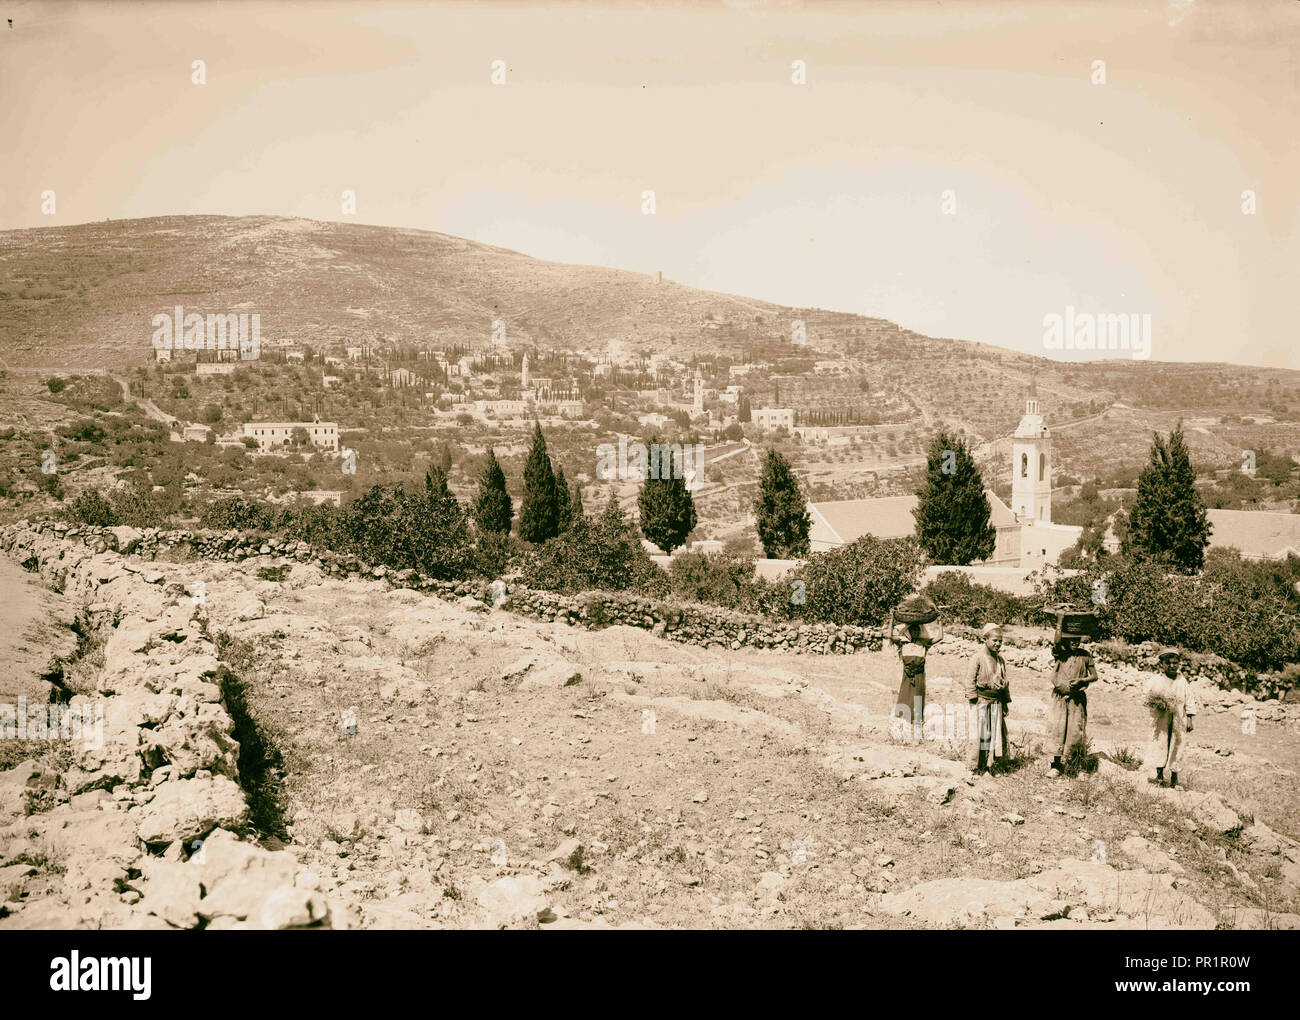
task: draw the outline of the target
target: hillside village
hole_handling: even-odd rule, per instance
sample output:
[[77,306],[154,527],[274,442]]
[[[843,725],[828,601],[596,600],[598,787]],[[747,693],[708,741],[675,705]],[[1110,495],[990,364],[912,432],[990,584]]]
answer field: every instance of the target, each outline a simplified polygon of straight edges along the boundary
[[[18,285],[0,292],[13,314],[0,319],[0,350],[10,371],[10,395],[40,402],[13,420],[37,426],[32,449],[56,451],[58,483],[75,496],[83,480],[99,483],[107,465],[65,438],[39,439],[40,426],[86,410],[158,426],[176,452],[151,468],[154,487],[170,485],[198,504],[236,491],[279,502],[306,500],[339,504],[372,482],[418,477],[436,461],[461,499],[472,497],[479,460],[494,448],[510,479],[518,479],[533,423],[543,425],[559,463],[593,506],[613,495],[631,512],[636,481],[596,477],[601,444],[663,441],[697,445],[703,453],[691,483],[700,521],[684,551],[757,550],[748,509],[764,449],[777,449],[793,466],[809,502],[814,553],[838,548],[866,534],[889,539],[910,534],[916,487],[934,429],[947,422],[969,443],[984,475],[998,545],[977,570],[986,582],[1015,593],[1077,545],[1114,552],[1150,436],[1183,421],[1212,519],[1211,548],[1234,548],[1251,560],[1282,559],[1299,546],[1295,450],[1300,448],[1300,380],[1292,373],[1127,361],[1069,365],[910,333],[885,322],[704,294],[653,276],[561,267],[434,234],[262,218],[185,217],[52,229],[37,248],[25,231],[0,235],[0,254]],[[285,266],[302,285],[322,287],[309,309],[280,274],[265,275],[261,289],[223,292],[201,260],[202,244],[217,244],[237,259],[289,251],[306,244],[336,246],[335,259],[364,267],[363,278],[408,284],[415,295],[428,284],[412,270],[425,269],[459,292],[461,260],[518,295],[530,312],[423,313],[422,323],[390,297],[368,308],[354,279],[343,301],[310,261]],[[218,286],[214,306],[177,306],[160,293],[161,320],[182,323],[164,337],[141,314],[59,295],[69,272],[104,295],[112,281],[89,270],[94,248],[105,240],[138,245],[143,259],[165,245],[168,274],[179,283],[191,272]],[[18,512],[42,494],[41,459],[0,450],[0,484]],[[98,307],[107,318],[74,324],[69,344],[38,346],[50,315],[77,316]],[[629,301],[645,315],[632,323],[608,318]],[[52,379],[74,380],[60,394],[38,392]],[[61,350],[65,365],[47,364]]]
[[[1300,920],[1295,740],[1300,640],[1300,374],[1243,369],[1233,390],[1215,373],[1145,362],[1075,366],[911,334],[878,322],[704,298],[659,350],[616,326],[573,337],[478,322],[379,329],[350,304],[343,325],[279,332],[265,303],[256,348],[203,343],[156,345],[138,312],[115,325],[131,340],[101,364],[95,323],[62,351],[1,348],[0,541],[15,602],[16,698],[111,698],[126,714],[103,753],[59,758],[40,740],[1,741],[0,927],[792,927],[1294,927]],[[960,739],[912,745],[891,726],[899,654],[889,646],[895,607],[920,594],[943,615],[925,727],[946,722],[989,624],[1004,625],[1016,697],[1007,756],[996,777],[969,771]],[[1092,740],[1067,785],[1047,766],[1053,606],[1091,603],[1102,622]],[[1209,526],[1190,569],[1140,555],[1130,526],[1155,449],[1175,436]],[[1207,718],[1176,791],[1143,780],[1144,689],[1164,645],[1177,645]],[[918,517],[947,453],[966,457],[989,539],[979,556],[947,560],[922,545]],[[628,451],[661,443],[683,454],[673,521],[664,526]],[[802,541],[769,540],[759,509],[777,477]],[[316,228],[274,220],[251,228],[291,241]],[[66,631],[55,663],[32,652]],[[668,291],[672,282],[618,279],[619,286]],[[245,885],[228,877],[241,867],[264,876]],[[993,909],[986,882],[1014,906]],[[0,236],[9,256],[27,240]]]
[[[358,440],[368,429],[323,418],[342,394],[370,390],[431,431],[523,432],[539,422],[550,430],[603,432],[632,441],[670,434],[707,445],[713,483],[691,477],[692,490],[726,489],[733,484],[724,462],[764,444],[791,442],[806,478],[839,450],[856,459],[880,444],[881,461],[858,473],[836,472],[849,483],[884,493],[911,486],[920,454],[892,440],[911,419],[908,406],[862,389],[840,407],[804,403],[796,407],[755,406],[755,401],[779,402],[783,380],[789,394],[806,366],[802,361],[685,361],[631,350],[614,340],[599,355],[563,348],[546,352],[515,347],[503,340],[476,351],[365,343],[325,351],[285,340],[259,348],[256,359],[215,343],[209,314],[203,349],[156,345],[153,370],[138,365],[123,383],[129,393],[158,408],[172,440],[254,451],[264,455],[309,457],[311,449],[340,459],[342,473],[354,474],[356,453],[339,435]],[[1009,591],[1024,592],[1030,575],[1057,562],[1082,536],[1083,524],[1053,522],[1052,497],[1069,502],[1082,486],[1060,484],[1053,435],[1031,375],[1023,415],[1013,431],[1003,436],[971,436],[993,487],[986,492],[998,536],[995,550],[971,575]],[[864,535],[893,539],[913,534],[914,495],[888,495],[854,499],[810,501],[812,552],[844,546]],[[1300,521],[1291,501],[1275,499],[1251,502],[1249,509],[1213,508],[1211,548],[1237,548],[1247,559],[1281,559],[1300,552]],[[276,388],[282,411],[313,409],[311,419],[226,421],[222,406],[252,373],[290,383]],[[873,365],[849,357],[811,362],[813,376],[859,378],[869,375]],[[1118,551],[1113,512],[1101,522],[1106,552]],[[698,537],[686,549],[709,552],[723,548],[720,538]],[[344,490],[319,489],[298,496],[339,502]],[[1222,469],[1206,482],[1233,481],[1233,471]],[[601,481],[579,465],[580,481]],[[220,420],[187,421],[186,414]],[[1235,473],[1253,479],[1255,467]],[[1110,489],[1112,499],[1133,490]]]

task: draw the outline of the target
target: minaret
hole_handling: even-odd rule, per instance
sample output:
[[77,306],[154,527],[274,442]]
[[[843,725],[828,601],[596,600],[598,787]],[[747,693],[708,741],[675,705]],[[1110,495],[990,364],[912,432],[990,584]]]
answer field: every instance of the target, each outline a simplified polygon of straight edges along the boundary
[[1051,438],[1040,411],[1035,380],[1031,379],[1030,389],[1026,404],[1026,410],[1013,436],[1012,451],[1012,503],[1011,508],[1021,522],[1038,522],[1049,523],[1051,519]]
[[523,356],[521,370],[521,389],[527,389],[529,385],[529,358],[526,351]]
[[702,413],[704,409],[704,383],[698,366],[696,372],[694,379],[694,409],[696,413]]

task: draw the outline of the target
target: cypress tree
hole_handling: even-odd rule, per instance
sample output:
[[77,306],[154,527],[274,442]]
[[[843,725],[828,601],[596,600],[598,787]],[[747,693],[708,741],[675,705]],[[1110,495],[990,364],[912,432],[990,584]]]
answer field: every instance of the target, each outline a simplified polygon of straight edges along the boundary
[[441,467],[434,466],[426,471],[425,482],[426,493],[437,500],[454,499],[449,489],[445,472]]
[[570,525],[583,521],[585,517],[581,487],[576,479],[570,485],[570,510],[569,515]]
[[545,542],[556,535],[559,530],[556,500],[555,479],[547,452],[546,443],[539,423],[535,423],[533,442],[525,467],[524,476],[524,490],[520,513],[519,534],[524,540],[535,543]]
[[982,476],[965,441],[943,428],[932,440],[928,451],[926,477],[917,493],[918,503],[913,510],[917,539],[931,561],[938,564],[963,566],[992,556],[996,541],[996,530],[991,523],[991,514]]
[[557,531],[565,531],[571,523],[571,498],[568,485],[561,466],[556,466],[554,473],[557,520]]
[[1195,476],[1180,421],[1167,440],[1154,433],[1148,464],[1139,476],[1136,500],[1128,518],[1128,529],[1124,550],[1138,558],[1157,560],[1185,573],[1194,573],[1202,567],[1211,529],[1203,499],[1194,486]]
[[753,506],[759,538],[767,558],[794,558],[808,555],[810,519],[805,500],[797,480],[789,464],[781,454],[769,448]]
[[[651,542],[669,555],[684,542],[697,523],[697,516],[692,497],[685,484],[680,448],[674,458],[663,456],[658,457],[657,471],[650,470],[644,480],[638,500],[641,533]],[[650,445],[652,464],[655,459],[655,451],[662,448],[656,438]]]
[[480,532],[508,535],[510,530],[513,505],[506,488],[505,476],[496,458],[493,450],[489,447],[487,463],[480,478],[480,485],[473,509],[475,521]]

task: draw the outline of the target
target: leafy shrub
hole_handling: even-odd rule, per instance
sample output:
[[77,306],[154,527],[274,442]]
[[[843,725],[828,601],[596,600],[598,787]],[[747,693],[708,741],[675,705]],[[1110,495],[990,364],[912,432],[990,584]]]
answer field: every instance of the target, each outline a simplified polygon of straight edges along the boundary
[[570,528],[544,543],[541,548],[531,552],[523,568],[523,580],[528,586],[571,594],[592,590],[618,591],[629,590],[661,597],[667,594],[669,586],[666,575],[648,556],[635,532],[612,498],[605,511],[597,519],[584,518],[574,521]]
[[154,493],[149,489],[137,486],[127,486],[114,491],[110,497],[113,512],[120,523],[138,528],[161,527],[166,523],[172,510],[171,501],[165,494]]
[[67,381],[59,377],[52,377],[46,381],[49,392],[53,394],[61,393],[67,387]]
[[71,511],[75,520],[88,525],[106,527],[113,527],[119,524],[118,515],[108,500],[98,490],[87,490],[79,495],[71,504]]
[[523,556],[522,547],[518,540],[500,532],[488,531],[478,533],[475,542],[473,564],[475,572],[485,577],[498,578],[510,572]]
[[214,530],[265,531],[272,529],[273,517],[269,509],[257,501],[240,496],[233,496],[217,500],[205,507],[200,514],[199,521],[200,527]]
[[1252,669],[1275,669],[1300,659],[1300,624],[1286,566],[1262,569],[1233,555],[1208,556],[1204,570],[1198,575],[1173,574],[1154,560],[1136,561],[1121,557],[1108,557],[1071,579],[1050,574],[1040,582],[1040,593],[1047,602],[1089,603],[1095,581],[1104,582],[1105,600],[1098,607],[1100,638],[1116,637],[1133,644],[1151,642],[1180,646],[1192,651],[1216,654]]
[[459,503],[451,495],[426,487],[413,493],[401,488],[376,485],[344,507],[339,521],[345,550],[363,559],[399,569],[415,569],[437,579],[454,580],[468,576],[473,557],[467,518]]
[[64,493],[58,473],[47,473],[42,472],[36,476],[35,480],[38,490],[47,494],[58,500],[62,500]]
[[864,626],[878,625],[901,599],[916,589],[924,562],[920,547],[914,538],[880,539],[867,535],[850,544],[824,553],[815,553],[790,579],[804,582],[804,602],[791,604],[791,614],[817,621]]
[[74,442],[98,444],[105,438],[106,432],[101,426],[91,419],[81,419],[74,423],[60,428],[59,434]]
[[344,548],[340,526],[338,508],[328,503],[316,504],[308,500],[277,508],[268,529],[286,537],[302,541],[318,549],[340,551]]
[[681,553],[671,561],[668,571],[671,593],[679,599],[707,603],[745,612],[754,612],[759,606],[759,586],[755,582],[755,562],[724,552],[715,554]]
[[1036,610],[1041,603],[1036,599],[1019,597],[973,581],[961,571],[944,571],[924,588],[924,593],[942,609],[944,619],[978,628],[988,622],[1004,624],[1040,622]]

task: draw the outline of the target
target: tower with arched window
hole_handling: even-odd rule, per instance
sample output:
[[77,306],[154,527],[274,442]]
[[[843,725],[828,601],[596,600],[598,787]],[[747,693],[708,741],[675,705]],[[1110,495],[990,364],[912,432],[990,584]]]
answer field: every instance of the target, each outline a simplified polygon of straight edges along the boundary
[[1040,411],[1035,382],[1031,382],[1025,413],[1014,434],[1012,445],[1012,493],[1011,508],[1021,522],[1028,523],[1032,522],[1051,523],[1051,437]]

